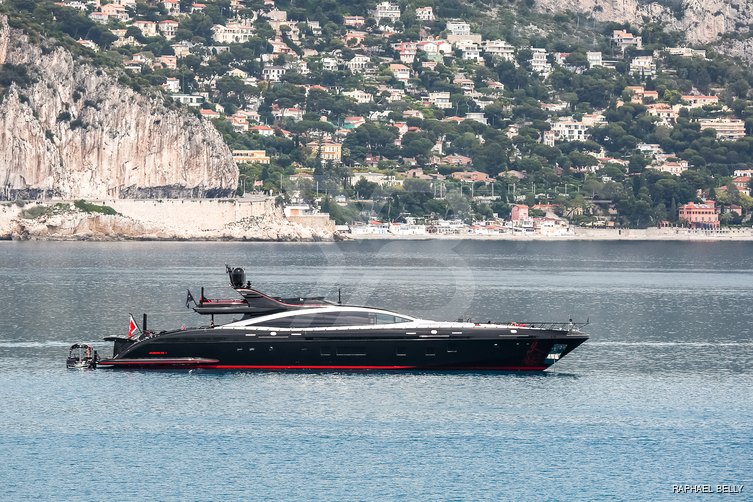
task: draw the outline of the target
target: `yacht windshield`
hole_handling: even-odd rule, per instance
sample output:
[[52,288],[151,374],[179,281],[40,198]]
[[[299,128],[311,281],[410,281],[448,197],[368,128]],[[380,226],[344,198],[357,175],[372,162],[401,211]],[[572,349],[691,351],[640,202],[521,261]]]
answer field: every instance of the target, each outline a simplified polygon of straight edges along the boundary
[[340,312],[306,313],[259,322],[258,326],[264,326],[282,328],[302,328],[325,327],[356,326],[410,322],[410,319],[389,313],[359,312],[342,311]]

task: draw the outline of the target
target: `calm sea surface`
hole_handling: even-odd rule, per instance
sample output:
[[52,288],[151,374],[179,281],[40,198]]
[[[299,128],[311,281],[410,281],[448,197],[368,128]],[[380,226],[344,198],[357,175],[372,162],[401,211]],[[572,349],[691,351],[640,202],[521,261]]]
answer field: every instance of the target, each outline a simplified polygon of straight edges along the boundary
[[[0,243],[0,418],[0,499],[113,500],[672,500],[693,498],[672,493],[672,484],[745,484],[742,495],[717,495],[716,499],[752,500],[753,494],[753,243],[610,243],[408,242],[370,241],[331,244],[199,243]],[[112,353],[102,336],[125,333],[129,314],[148,312],[151,329],[199,324],[199,316],[184,308],[185,291],[205,286],[208,297],[229,295],[224,264],[244,266],[255,287],[276,294],[342,295],[344,302],[378,305],[426,318],[519,321],[589,319],[591,339],[545,374],[415,373],[257,373],[253,372],[65,370],[67,346],[78,341],[94,343],[103,356]]]

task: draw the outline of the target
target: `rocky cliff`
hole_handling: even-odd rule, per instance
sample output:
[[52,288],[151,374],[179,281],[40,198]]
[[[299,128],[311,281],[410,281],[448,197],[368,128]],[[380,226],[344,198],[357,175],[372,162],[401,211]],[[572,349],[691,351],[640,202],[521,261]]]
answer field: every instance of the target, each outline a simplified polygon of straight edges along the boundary
[[226,196],[234,190],[239,175],[231,153],[214,127],[185,110],[167,104],[159,94],[145,95],[118,83],[118,70],[112,69],[106,71],[75,59],[69,51],[52,43],[31,44],[28,35],[9,26],[7,18],[0,15],[0,66],[26,69],[27,81],[12,84],[0,98],[0,199],[33,198],[41,193],[68,198],[97,198],[203,196]]
[[[753,0],[681,0],[671,1],[667,0],[657,1],[635,0],[535,0],[536,7],[540,10],[553,13],[569,11],[586,13],[599,21],[629,22],[635,25],[641,25],[644,18],[661,22],[668,30],[681,31],[685,33],[688,42],[694,44],[705,44],[717,42],[723,34],[742,31],[746,32],[753,21]],[[725,42],[724,47],[734,51],[732,44]]]

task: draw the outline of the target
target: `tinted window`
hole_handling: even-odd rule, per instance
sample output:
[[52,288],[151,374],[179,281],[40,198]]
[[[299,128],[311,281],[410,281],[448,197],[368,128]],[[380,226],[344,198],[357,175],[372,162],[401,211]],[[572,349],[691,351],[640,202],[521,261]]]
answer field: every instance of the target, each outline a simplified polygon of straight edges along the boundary
[[264,326],[282,328],[302,328],[367,325],[380,324],[391,324],[410,321],[409,319],[389,314],[362,312],[331,312],[327,313],[303,314],[276,319],[258,324]]
[[281,328],[290,328],[292,320],[291,316],[286,318],[282,318],[259,323],[260,326],[265,326]]
[[392,324],[396,323],[409,322],[410,320],[402,317],[389,314],[385,314],[379,313],[381,314],[376,314],[376,324]]
[[336,355],[341,356],[367,356],[365,347],[336,347]]

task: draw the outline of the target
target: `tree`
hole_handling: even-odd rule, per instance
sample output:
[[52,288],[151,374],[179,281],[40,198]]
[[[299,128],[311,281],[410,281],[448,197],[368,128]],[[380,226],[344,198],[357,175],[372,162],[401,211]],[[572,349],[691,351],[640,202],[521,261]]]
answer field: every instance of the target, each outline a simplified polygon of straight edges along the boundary
[[408,132],[403,135],[402,142],[402,155],[405,157],[424,157],[428,156],[429,152],[434,145],[434,142],[427,137],[425,133]]
[[370,199],[376,190],[380,186],[376,183],[370,182],[363,177],[360,178],[353,187],[357,195],[362,199]]
[[359,127],[350,133],[345,139],[344,146],[350,150],[354,157],[362,159],[367,153],[372,155],[383,153],[388,145],[394,142],[398,135],[397,129],[389,127],[368,123]]

